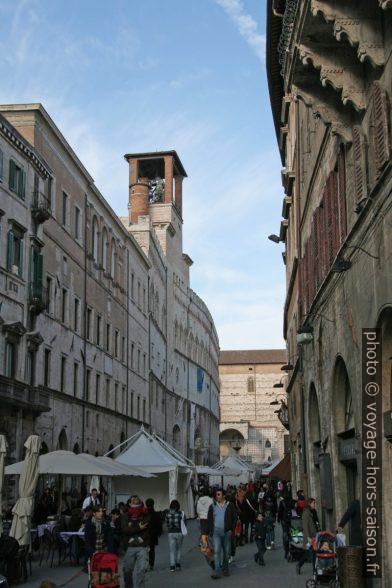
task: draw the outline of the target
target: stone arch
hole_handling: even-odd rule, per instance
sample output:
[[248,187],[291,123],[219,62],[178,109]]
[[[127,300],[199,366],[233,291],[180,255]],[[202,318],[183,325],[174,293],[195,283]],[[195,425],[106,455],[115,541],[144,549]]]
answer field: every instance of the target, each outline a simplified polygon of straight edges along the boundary
[[[387,307],[382,309],[377,322],[377,327],[381,328],[382,344],[382,416],[383,420],[382,473],[382,481],[383,497],[382,501],[383,515],[383,520],[387,521],[392,519],[392,495],[390,491],[392,484],[391,451],[391,440],[388,436],[388,431],[385,426],[389,419],[384,417],[385,414],[390,414],[392,409],[392,307]],[[387,532],[387,525],[384,524],[382,542],[383,554],[388,554],[392,553],[392,538],[391,533]],[[384,569],[387,569],[388,561],[386,557],[384,560]]]
[[245,440],[243,435],[237,428],[232,427],[221,431],[219,437],[220,455],[222,458],[226,457],[230,455],[241,454],[243,451]]
[[357,461],[355,451],[355,418],[353,400],[350,381],[345,362],[342,357],[338,356],[335,363],[332,380],[332,454],[333,462],[332,467],[334,471],[333,477],[335,484],[335,501],[336,516],[340,517],[354,498],[359,496],[359,482],[357,472]]
[[56,449],[59,450],[68,450],[68,441],[66,432],[64,428],[63,428],[60,433],[58,439]]
[[105,227],[102,231],[102,239],[101,241],[102,245],[101,249],[102,255],[102,267],[105,272],[107,271],[107,263],[108,243],[108,234],[106,229]]
[[73,453],[78,454],[80,453],[80,448],[79,443],[76,442],[74,445],[73,449]]
[[181,447],[181,432],[180,428],[177,424],[173,426],[172,436],[172,440],[173,448],[177,450],[178,451],[180,451]]
[[315,385],[312,381],[309,391],[308,414],[307,424],[308,438],[308,448],[309,461],[314,464],[315,468],[310,468],[311,480],[311,490],[310,494],[319,502],[321,493],[320,482],[319,455],[322,451],[321,442],[321,434],[320,417],[319,404]]

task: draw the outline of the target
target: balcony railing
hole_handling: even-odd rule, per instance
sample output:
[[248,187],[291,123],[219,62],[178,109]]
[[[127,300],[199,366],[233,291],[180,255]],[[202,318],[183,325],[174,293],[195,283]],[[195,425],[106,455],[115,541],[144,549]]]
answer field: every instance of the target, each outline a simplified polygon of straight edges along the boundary
[[13,407],[31,411],[37,413],[46,412],[50,410],[50,395],[42,386],[34,387],[17,380],[0,375],[0,402],[3,406],[8,405]]
[[43,311],[48,309],[49,302],[48,295],[48,291],[41,283],[33,282],[29,282],[29,304],[31,312],[38,314]]
[[32,202],[31,206],[32,214],[37,222],[41,223],[47,220],[51,217],[51,205],[49,200],[46,195],[36,190],[33,194]]

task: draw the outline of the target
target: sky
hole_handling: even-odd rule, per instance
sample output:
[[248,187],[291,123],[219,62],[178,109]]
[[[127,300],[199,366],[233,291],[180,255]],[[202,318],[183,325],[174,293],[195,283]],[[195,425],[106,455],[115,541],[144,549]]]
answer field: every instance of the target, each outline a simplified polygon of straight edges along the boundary
[[191,287],[207,304],[214,319],[222,349],[267,349],[284,347],[282,332],[285,277],[281,246],[267,240],[268,234],[279,232],[283,194],[280,179],[281,167],[270,107],[266,74],[265,51],[266,0],[82,0],[2,0],[0,4],[0,103],[30,103],[41,102],[92,176],[98,188],[118,215],[126,217],[128,198],[128,169],[123,157],[125,153],[176,149],[188,175],[183,190],[184,250],[194,261],[191,271]]

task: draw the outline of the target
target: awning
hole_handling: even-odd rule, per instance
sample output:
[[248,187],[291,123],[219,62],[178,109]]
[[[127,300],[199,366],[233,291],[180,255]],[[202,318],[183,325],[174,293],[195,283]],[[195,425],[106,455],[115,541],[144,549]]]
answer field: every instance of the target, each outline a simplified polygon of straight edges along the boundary
[[286,453],[282,460],[269,472],[269,477],[278,479],[282,480],[291,481],[291,461],[290,454]]

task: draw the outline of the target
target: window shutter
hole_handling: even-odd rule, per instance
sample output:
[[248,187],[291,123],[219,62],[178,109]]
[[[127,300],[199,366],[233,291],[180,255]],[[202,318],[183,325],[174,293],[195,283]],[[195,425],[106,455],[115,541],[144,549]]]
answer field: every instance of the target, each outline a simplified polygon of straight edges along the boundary
[[330,191],[332,220],[332,260],[336,255],[340,246],[339,217],[338,194],[338,188],[337,173],[334,169],[329,176],[330,180]]
[[14,258],[14,235],[12,230],[11,229],[8,233],[8,237],[7,258],[7,267],[8,271],[11,271],[12,269]]
[[325,196],[324,192],[322,199],[321,204],[319,208],[319,250],[320,248],[319,259],[321,281],[323,281],[326,274],[326,270],[327,264],[326,265],[327,253],[327,232],[326,213]]
[[22,277],[23,273],[23,247],[24,243],[23,239],[19,239],[19,269],[18,273],[19,277]]
[[331,266],[334,255],[333,254],[333,225],[334,221],[333,214],[332,198],[331,181],[331,176],[328,176],[325,188],[326,219],[326,241],[327,239],[326,248],[327,255],[326,257],[327,269]]
[[371,114],[371,126],[374,155],[374,162],[376,169],[376,181],[380,176],[382,170],[390,158],[389,132],[388,123],[388,113],[386,93],[380,82],[376,81],[373,85],[372,107]]
[[39,289],[41,289],[43,284],[43,255],[41,254],[36,254],[36,272],[35,281]]
[[345,153],[342,147],[339,152],[338,159],[338,206],[339,218],[340,244],[344,241],[347,231],[347,224],[346,201],[346,173],[345,164],[346,162]]
[[22,170],[20,170],[20,174],[19,178],[20,178],[18,189],[18,193],[21,199],[25,200],[25,191],[26,177],[26,173]]
[[15,192],[16,190],[15,184],[16,174],[16,169],[15,162],[11,159],[10,158],[9,165],[9,188],[10,190]]
[[359,126],[354,126],[352,129],[352,140],[354,175],[354,182],[356,194],[356,201],[359,202],[366,198],[367,194],[366,160],[366,146],[364,137]]

